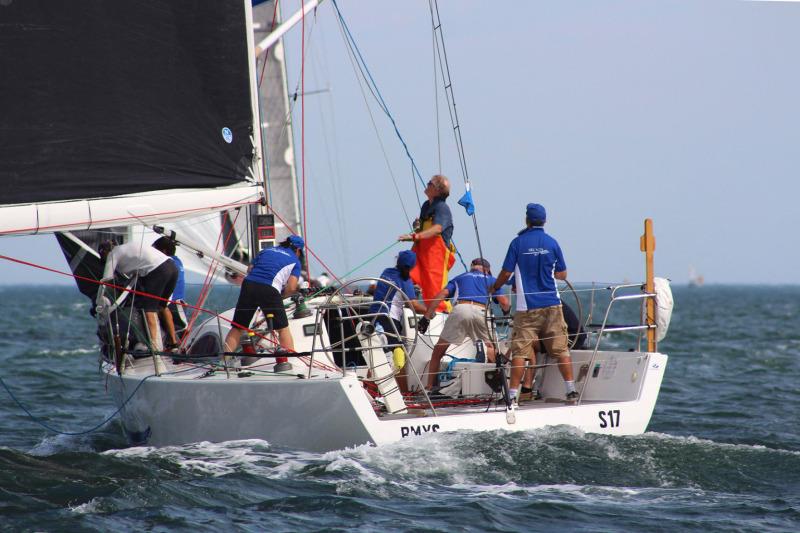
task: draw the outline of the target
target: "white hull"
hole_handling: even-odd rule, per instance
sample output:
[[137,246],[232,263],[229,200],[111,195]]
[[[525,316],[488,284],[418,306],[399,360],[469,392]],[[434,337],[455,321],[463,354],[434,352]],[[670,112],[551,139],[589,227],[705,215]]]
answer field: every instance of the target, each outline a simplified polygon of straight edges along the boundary
[[[602,361],[596,376],[586,375],[578,386],[586,389],[581,405],[568,405],[561,401],[539,401],[523,403],[516,412],[516,422],[509,423],[504,404],[494,404],[487,410],[488,403],[437,409],[437,414],[412,408],[408,414],[379,416],[356,374],[300,379],[282,378],[265,375],[240,378],[220,372],[213,376],[202,378],[203,370],[192,370],[164,377],[146,376],[149,372],[144,368],[121,376],[109,375],[109,388],[119,406],[139,387],[122,409],[122,417],[127,432],[134,442],[156,446],[175,445],[193,442],[261,439],[276,445],[311,451],[324,451],[369,443],[383,444],[431,432],[500,430],[521,431],[557,425],[569,425],[590,432],[619,435],[639,434],[645,431],[654,408],[667,360],[665,355],[657,353],[599,352],[596,361]],[[553,389],[553,396],[563,397],[563,385],[557,371],[544,378],[543,390]],[[576,372],[591,352],[575,352]],[[113,367],[106,365],[106,371],[113,375]],[[185,364],[167,370],[180,370]],[[611,374],[605,370],[613,366]]]

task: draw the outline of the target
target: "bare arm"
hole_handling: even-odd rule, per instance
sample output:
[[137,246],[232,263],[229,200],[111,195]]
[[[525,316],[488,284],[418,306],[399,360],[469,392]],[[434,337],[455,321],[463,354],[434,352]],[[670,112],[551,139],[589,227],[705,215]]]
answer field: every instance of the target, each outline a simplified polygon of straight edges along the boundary
[[510,310],[510,302],[508,298],[506,296],[502,295],[497,295],[495,297],[503,312],[507,314]]
[[496,280],[492,288],[492,292],[496,292],[502,288],[511,276],[513,274],[510,272],[502,269]]
[[449,290],[445,287],[438,293],[436,295],[431,302],[428,303],[427,308],[423,311],[425,316],[429,319],[432,318],[435,313],[435,309],[438,307],[439,303],[449,295]]
[[422,302],[418,300],[411,300],[412,306],[415,312],[419,314],[423,314],[424,315],[426,313],[427,309],[423,302]]
[[567,278],[567,271],[565,270],[563,271],[554,273],[554,277],[559,280],[566,280]]
[[283,291],[283,296],[286,297],[291,295],[297,292],[298,277],[293,275],[288,279]]
[[414,233],[405,234],[398,237],[398,241],[411,241],[422,240],[430,238],[439,235],[443,232],[443,226],[440,224],[434,224],[425,230]]

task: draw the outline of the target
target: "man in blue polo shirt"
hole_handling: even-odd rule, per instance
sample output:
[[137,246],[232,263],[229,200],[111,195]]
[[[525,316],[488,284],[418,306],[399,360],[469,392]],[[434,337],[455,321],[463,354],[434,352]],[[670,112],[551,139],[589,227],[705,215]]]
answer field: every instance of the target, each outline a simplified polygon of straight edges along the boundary
[[395,361],[395,365],[400,367],[397,379],[401,391],[407,392],[407,383],[404,368],[405,360],[405,353],[399,345],[403,344],[403,309],[406,298],[417,313],[425,313],[425,305],[418,301],[410,272],[417,262],[416,253],[410,250],[404,250],[399,253],[395,267],[385,269],[379,277],[399,288],[402,294],[388,283],[378,282],[373,293],[373,302],[369,308],[369,313],[380,313],[376,320],[376,325],[379,325],[387,339],[388,343],[395,346],[383,348],[386,353],[400,350]]
[[566,280],[567,269],[560,246],[555,239],[545,233],[543,227],[546,221],[546,212],[543,205],[532,203],[526,206],[526,227],[510,244],[502,269],[494,285],[496,291],[514,274],[517,302],[511,346],[512,358],[511,380],[509,392],[512,400],[516,401],[517,390],[524,373],[524,360],[534,358],[534,347],[541,341],[550,356],[558,359],[559,369],[565,381],[567,401],[575,400],[578,396],[574,385],[572,363],[567,340],[567,328],[563,316],[560,297],[556,285],[556,280]]
[[232,328],[226,336],[225,345],[225,352],[233,352],[239,344],[242,331],[249,326],[258,307],[264,315],[273,314],[272,328],[277,333],[280,346],[287,350],[294,351],[293,337],[290,332],[288,318],[283,305],[283,298],[296,292],[301,269],[301,262],[303,257],[304,241],[300,236],[292,235],[275,247],[263,249],[254,259],[248,269],[248,274],[243,281],[233,318]]
[[[419,321],[418,330],[424,333],[440,302],[451,295],[456,305],[446,321],[434,348],[429,366],[427,390],[432,390],[439,372],[441,359],[449,346],[461,344],[467,338],[484,341],[486,348],[486,357],[489,362],[495,362],[495,348],[492,342],[486,315],[486,307],[489,303],[489,292],[496,279],[491,275],[489,262],[482,258],[476,258],[471,263],[471,270],[454,278],[439,292],[429,304],[425,314]],[[495,298],[505,313],[511,308],[506,296],[499,295]],[[493,295],[498,291],[492,291]]]

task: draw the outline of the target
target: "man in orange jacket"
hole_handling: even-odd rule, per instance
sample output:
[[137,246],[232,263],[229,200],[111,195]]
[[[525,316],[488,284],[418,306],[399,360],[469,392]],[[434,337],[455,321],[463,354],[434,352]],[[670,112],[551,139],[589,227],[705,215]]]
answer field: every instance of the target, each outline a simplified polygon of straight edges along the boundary
[[[417,254],[417,264],[411,272],[411,279],[421,287],[423,299],[427,306],[448,282],[448,273],[455,261],[455,248],[451,241],[453,230],[453,215],[445,202],[450,192],[450,183],[444,175],[434,175],[428,183],[425,190],[427,201],[421,206],[420,217],[415,223],[415,232],[398,236],[399,241],[410,241],[414,243],[412,250]],[[442,311],[449,310],[451,306],[448,301],[442,301],[437,310]]]

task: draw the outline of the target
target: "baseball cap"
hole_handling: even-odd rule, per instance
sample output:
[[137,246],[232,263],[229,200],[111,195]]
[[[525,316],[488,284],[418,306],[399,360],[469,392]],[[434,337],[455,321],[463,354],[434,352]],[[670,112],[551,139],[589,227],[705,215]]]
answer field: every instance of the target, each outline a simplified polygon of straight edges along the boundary
[[527,204],[526,213],[527,219],[530,221],[540,220],[545,221],[546,219],[546,211],[544,207],[540,204],[532,203]]
[[298,249],[303,249],[305,245],[303,238],[297,235],[292,235],[288,237],[288,240],[291,246]]
[[400,266],[411,268],[415,267],[416,261],[416,253],[410,250],[405,250],[398,253],[397,264]]
[[479,257],[472,260],[471,265],[472,266],[479,266],[477,265],[483,266],[487,271],[491,268],[488,260]]

